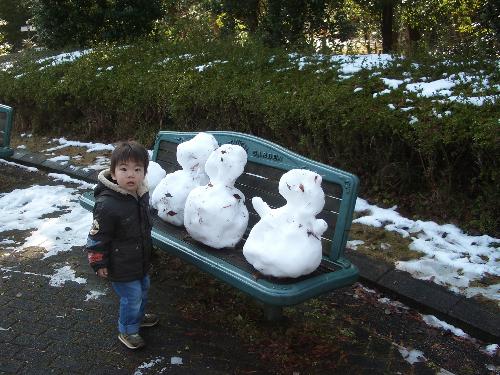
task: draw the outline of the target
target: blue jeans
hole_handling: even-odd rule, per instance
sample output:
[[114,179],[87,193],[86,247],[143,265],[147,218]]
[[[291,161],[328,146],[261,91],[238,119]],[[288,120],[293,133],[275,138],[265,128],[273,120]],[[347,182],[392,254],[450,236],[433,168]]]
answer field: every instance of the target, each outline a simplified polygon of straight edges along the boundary
[[120,298],[120,302],[118,326],[119,332],[125,334],[133,334],[138,333],[144,315],[148,292],[150,285],[150,279],[148,274],[141,279],[128,282],[112,282],[112,286]]

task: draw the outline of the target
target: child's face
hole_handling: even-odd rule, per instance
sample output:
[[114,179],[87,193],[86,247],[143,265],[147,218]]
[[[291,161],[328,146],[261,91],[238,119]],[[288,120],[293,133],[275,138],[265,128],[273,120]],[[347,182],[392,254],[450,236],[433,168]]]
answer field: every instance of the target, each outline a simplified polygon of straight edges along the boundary
[[116,166],[115,170],[111,172],[112,178],[117,181],[117,184],[128,192],[136,194],[139,185],[144,181],[145,175],[144,171],[144,167],[142,163],[138,163],[134,160],[130,160],[125,162],[121,162]]

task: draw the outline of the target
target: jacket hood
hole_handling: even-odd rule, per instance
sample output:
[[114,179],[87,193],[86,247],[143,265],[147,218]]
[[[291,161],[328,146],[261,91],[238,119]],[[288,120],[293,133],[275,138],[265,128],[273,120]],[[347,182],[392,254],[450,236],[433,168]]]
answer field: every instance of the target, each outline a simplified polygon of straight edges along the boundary
[[[126,190],[122,188],[112,180],[110,169],[107,169],[100,172],[98,176],[98,181],[104,186],[97,186],[95,190],[95,197],[99,194],[106,188],[121,194],[126,195],[132,195]],[[148,192],[148,187],[144,181],[138,186],[137,195],[141,197]]]

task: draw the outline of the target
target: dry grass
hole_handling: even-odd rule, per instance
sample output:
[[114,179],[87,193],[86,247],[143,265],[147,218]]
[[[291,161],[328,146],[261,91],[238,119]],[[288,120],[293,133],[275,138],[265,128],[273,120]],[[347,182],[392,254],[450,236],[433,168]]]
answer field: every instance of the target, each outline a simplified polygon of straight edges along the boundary
[[377,228],[359,224],[353,224],[351,228],[350,235],[350,240],[360,240],[364,242],[364,244],[358,245],[356,250],[370,257],[378,259],[389,263],[393,263],[397,261],[406,261],[420,258],[424,254],[408,249],[411,242],[408,238],[404,238],[400,235],[394,232],[387,231],[382,228]]

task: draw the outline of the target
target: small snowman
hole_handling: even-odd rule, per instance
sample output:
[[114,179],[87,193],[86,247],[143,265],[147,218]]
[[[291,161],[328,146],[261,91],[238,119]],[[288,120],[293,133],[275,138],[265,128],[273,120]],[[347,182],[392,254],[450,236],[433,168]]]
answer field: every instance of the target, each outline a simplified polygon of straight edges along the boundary
[[325,202],[325,196],[321,187],[322,177],[316,173],[301,169],[293,169],[282,175],[279,184],[279,192],[287,201],[286,205],[272,210],[260,197],[253,197],[252,202],[254,208],[261,218],[252,229],[243,247],[243,253],[247,261],[257,270],[263,274],[278,277],[297,277],[311,273],[321,264],[322,252],[321,236],[327,228],[327,224],[324,220],[314,218],[323,209]]
[[157,163],[153,161],[149,161],[148,170],[146,176],[146,180],[150,195],[154,192],[155,189],[163,178],[166,176],[166,171]]
[[242,174],[247,161],[247,155],[244,149],[239,145],[224,144],[211,154],[206,163],[205,169],[211,181],[206,185],[198,187],[192,190],[186,201],[184,220],[185,227],[192,238],[214,248],[232,248],[240,241],[248,225],[248,211],[245,205],[245,198],[242,192],[234,187],[236,179]]
[[212,135],[207,133],[198,133],[194,138],[178,145],[176,154],[177,160],[182,169],[166,175],[160,182],[154,191],[151,197],[152,206],[158,210],[158,216],[165,221],[178,226],[182,226],[184,222],[184,210],[186,199],[191,190],[201,185],[207,184],[209,180],[204,170],[205,163],[211,153],[218,147],[218,143]]

